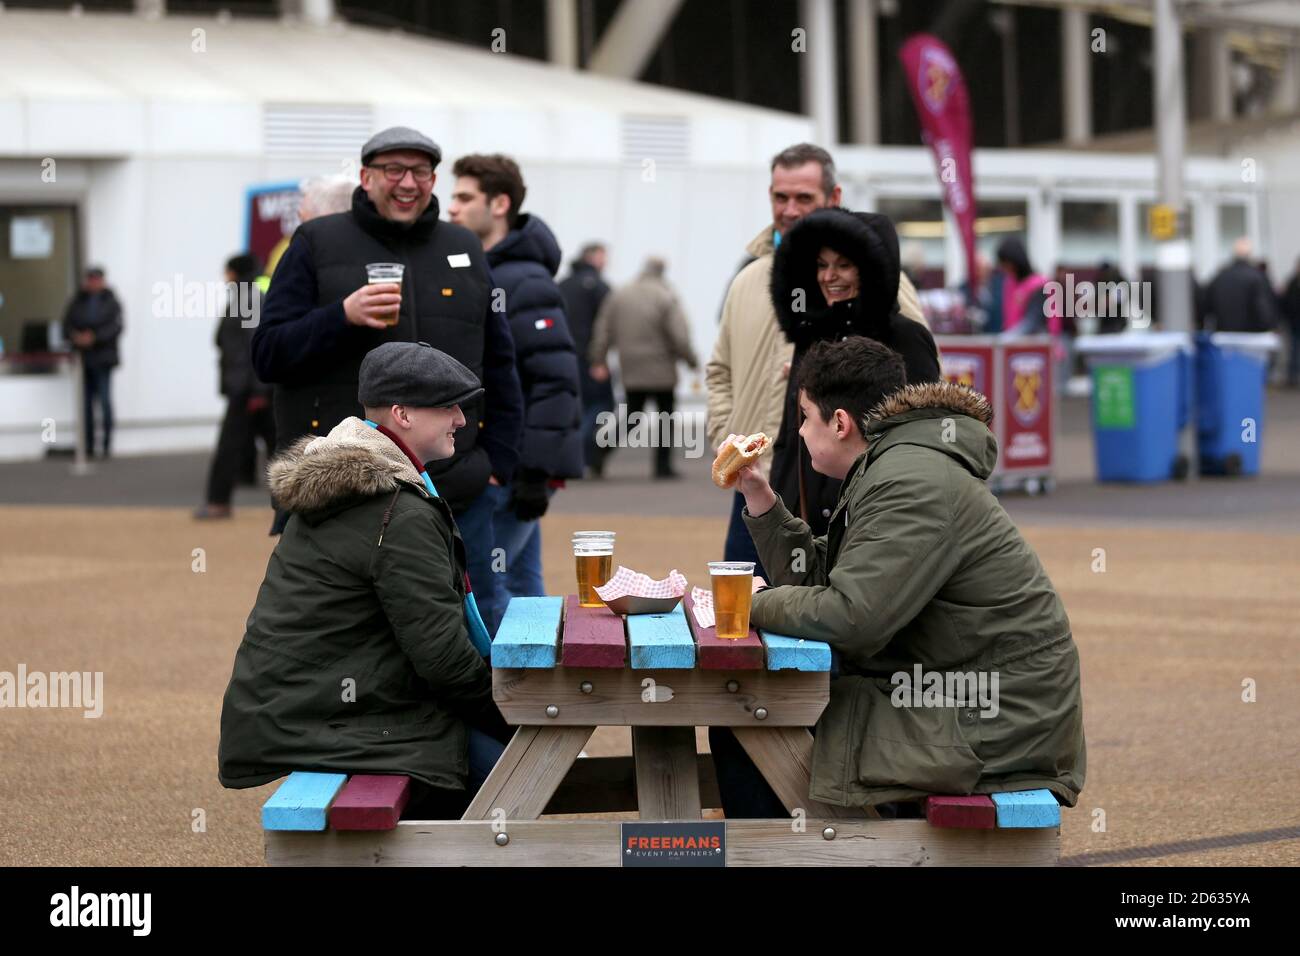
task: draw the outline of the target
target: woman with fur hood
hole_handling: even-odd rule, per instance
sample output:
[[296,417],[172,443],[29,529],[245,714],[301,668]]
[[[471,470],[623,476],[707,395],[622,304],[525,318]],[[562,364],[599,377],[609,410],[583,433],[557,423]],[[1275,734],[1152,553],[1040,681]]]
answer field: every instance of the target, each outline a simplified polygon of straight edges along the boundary
[[838,498],[840,482],[814,471],[798,431],[801,421],[794,385],[802,359],[813,344],[860,336],[876,340],[902,355],[908,384],[940,381],[938,351],[928,328],[901,315],[898,308],[900,260],[898,236],[888,216],[828,208],[807,215],[785,235],[775,253],[770,289],[772,301],[782,331],[795,348],[787,383],[782,425],[774,443],[771,486],[792,511],[808,523],[814,535],[824,534]]

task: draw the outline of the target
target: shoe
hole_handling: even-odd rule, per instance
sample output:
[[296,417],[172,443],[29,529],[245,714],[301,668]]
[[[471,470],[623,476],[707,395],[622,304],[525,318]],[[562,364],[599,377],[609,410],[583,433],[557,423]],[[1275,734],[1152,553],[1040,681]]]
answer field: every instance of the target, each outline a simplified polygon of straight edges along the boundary
[[666,480],[677,480],[682,478],[682,475],[674,471],[673,470],[657,472],[653,475],[653,479],[657,481]]
[[193,519],[200,520],[229,519],[232,517],[232,509],[230,505],[207,504],[193,511]]

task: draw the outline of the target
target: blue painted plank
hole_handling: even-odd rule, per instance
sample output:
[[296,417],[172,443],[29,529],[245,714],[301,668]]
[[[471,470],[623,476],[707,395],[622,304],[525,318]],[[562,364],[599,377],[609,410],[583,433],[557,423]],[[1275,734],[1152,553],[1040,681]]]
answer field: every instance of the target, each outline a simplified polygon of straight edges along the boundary
[[810,672],[823,672],[831,670],[831,647],[823,642],[774,634],[760,629],[760,633],[766,652],[768,670],[792,670]]
[[284,831],[322,831],[326,829],[327,810],[347,779],[347,775],[334,773],[293,772],[264,804],[262,810],[262,825],[265,830]]
[[695,644],[681,603],[670,612],[665,614],[640,614],[627,616],[628,641],[631,659],[630,667],[634,669],[692,669],[695,665]]
[[998,828],[1043,828],[1060,826],[1060,806],[1054,794],[1046,789],[1030,790],[990,794],[996,807]]
[[491,664],[496,668],[555,668],[557,660],[557,652],[564,597],[516,597],[511,600],[492,645]]

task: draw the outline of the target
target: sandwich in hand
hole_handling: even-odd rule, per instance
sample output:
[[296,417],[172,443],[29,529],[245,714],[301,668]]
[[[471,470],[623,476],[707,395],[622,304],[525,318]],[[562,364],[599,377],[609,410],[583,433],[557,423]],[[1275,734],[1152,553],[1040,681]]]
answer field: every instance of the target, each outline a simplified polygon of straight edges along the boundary
[[748,436],[736,436],[726,442],[712,466],[712,480],[721,488],[730,488],[735,484],[740,470],[754,463],[767,450],[771,443],[770,439],[763,433],[758,433]]

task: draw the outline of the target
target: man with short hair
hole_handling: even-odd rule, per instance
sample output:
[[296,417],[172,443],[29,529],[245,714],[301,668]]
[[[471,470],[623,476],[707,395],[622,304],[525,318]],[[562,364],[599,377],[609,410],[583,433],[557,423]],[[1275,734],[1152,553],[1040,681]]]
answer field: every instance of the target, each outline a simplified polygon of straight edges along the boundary
[[[813,210],[840,205],[841,197],[834,162],[827,150],[805,142],[782,150],[772,159],[769,192],[772,220],[745,248],[754,259],[730,283],[713,352],[706,367],[709,441],[715,448],[728,433],[751,434],[761,431],[774,438],[781,429],[786,378],[794,347],[781,332],[770,296],[773,253],[782,235]],[[759,560],[740,515],[744,502],[738,493],[734,495],[724,552],[726,560]],[[901,315],[925,324],[915,289],[906,276],[900,276],[898,300]],[[765,475],[770,472],[772,456],[760,460]]]
[[609,294],[598,313],[589,348],[590,374],[598,381],[609,381],[608,352],[612,349],[618,353],[622,382],[627,398],[626,408],[629,416],[641,412],[650,400],[656,405],[657,436],[654,440],[655,449],[653,479],[672,480],[681,477],[671,466],[672,444],[669,417],[675,412],[675,389],[678,381],[677,362],[684,362],[692,369],[698,368],[698,360],[690,341],[689,326],[677,295],[665,278],[666,262],[660,257],[648,257],[640,275],[631,283]]
[[1233,260],[1223,267],[1209,285],[1205,293],[1205,324],[1210,331],[1227,332],[1266,332],[1275,330],[1278,324],[1274,293],[1268,280],[1253,261],[1253,247],[1249,238],[1242,236],[1233,243]]
[[[361,185],[354,191],[349,212],[318,217],[300,226],[275,273],[253,341],[253,360],[260,379],[275,384],[276,433],[282,448],[305,433],[323,435],[344,418],[360,413],[356,395],[358,369],[366,354],[385,341],[426,341],[460,361],[484,382],[485,393],[464,408],[469,425],[458,434],[455,454],[431,465],[430,475],[454,513],[467,545],[471,580],[487,607],[494,606],[497,577],[493,572],[493,499],[486,489],[508,483],[517,464],[524,406],[506,317],[491,309],[492,285],[479,241],[470,231],[438,219],[439,206],[433,190],[442,150],[426,136],[406,127],[393,127],[374,135],[362,149]],[[367,264],[396,262],[405,266],[401,283],[368,283]],[[397,309],[396,325],[384,321]]]
[[81,288],[70,302],[65,313],[63,327],[74,348],[81,356],[83,384],[83,422],[86,456],[95,456],[94,408],[97,404],[101,412],[102,458],[110,457],[114,423],[111,389],[111,372],[119,363],[118,341],[123,331],[122,308],[113,290],[107,286],[103,268],[91,267],[86,270]]
[[[1073,807],[1083,786],[1086,767],[1078,654],[1064,607],[1038,558],[986,485],[998,457],[990,404],[982,394],[945,381],[906,386],[902,357],[872,338],[855,337],[814,345],[801,364],[797,384],[803,419],[800,431],[816,471],[843,481],[827,535],[814,538],[807,524],[793,516],[755,465],[741,470],[737,484],[746,503],[744,518],[775,587],[756,580],[750,620],[764,630],[828,643],[839,658],[828,705],[816,725],[809,797],[825,804],[857,808],[918,799],[928,794],[983,794],[1044,788]],[[741,753],[714,748],[725,813],[733,816],[784,816],[788,811]]]
[[465,549],[450,508],[430,478],[427,464],[445,461],[456,453],[456,432],[467,424],[463,411],[482,395],[481,383],[466,366],[423,342],[382,343],[363,358],[358,371],[358,399],[365,418],[347,416],[323,436],[302,437],[270,467],[270,482],[278,501],[292,515],[271,557],[237,654],[221,712],[219,779],[226,788],[256,787],[296,770],[406,775],[416,784],[407,814],[416,818],[457,819],[500,755],[509,732],[492,699],[488,636],[467,586]]
[[508,597],[544,595],[539,519],[546,513],[550,496],[569,478],[582,478],[581,417],[577,357],[565,315],[563,298],[554,278],[562,259],[559,244],[547,224],[534,213],[522,212],[526,188],[519,166],[507,156],[478,154],[459,157],[452,169],[456,178],[449,210],[451,221],[471,230],[481,241],[498,295],[509,322],[524,399],[524,425],[519,464],[507,494],[498,494],[493,518],[495,545],[505,551],[506,570],[496,606],[490,609],[492,617],[503,615]]

